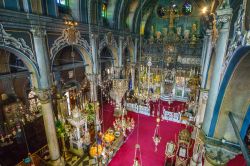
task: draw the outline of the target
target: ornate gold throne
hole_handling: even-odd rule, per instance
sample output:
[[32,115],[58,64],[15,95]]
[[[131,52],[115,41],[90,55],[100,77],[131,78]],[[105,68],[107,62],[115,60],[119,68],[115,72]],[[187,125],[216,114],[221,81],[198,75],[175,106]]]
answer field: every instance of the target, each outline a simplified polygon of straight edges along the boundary
[[188,162],[189,155],[189,151],[191,138],[191,133],[187,130],[189,129],[184,129],[181,131],[180,132],[178,136],[178,141],[176,153],[176,159],[175,166],[186,166]]

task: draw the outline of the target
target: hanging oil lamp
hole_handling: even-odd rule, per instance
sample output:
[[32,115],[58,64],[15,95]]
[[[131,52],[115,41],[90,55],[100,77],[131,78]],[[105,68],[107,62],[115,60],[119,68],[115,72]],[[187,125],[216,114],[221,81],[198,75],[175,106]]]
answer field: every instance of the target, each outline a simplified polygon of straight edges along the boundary
[[141,145],[137,144],[135,146],[135,153],[133,166],[141,166],[142,164],[141,155],[140,146]]
[[156,153],[158,149],[157,149],[159,142],[160,144],[161,138],[159,134],[159,128],[160,124],[159,126],[160,119],[158,116],[156,120],[157,124],[154,132],[153,140],[155,145],[155,151]]

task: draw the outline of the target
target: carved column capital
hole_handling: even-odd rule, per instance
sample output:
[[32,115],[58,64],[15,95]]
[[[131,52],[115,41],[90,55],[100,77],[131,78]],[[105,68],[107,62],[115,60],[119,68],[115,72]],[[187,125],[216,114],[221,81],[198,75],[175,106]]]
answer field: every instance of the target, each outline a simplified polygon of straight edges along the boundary
[[[229,29],[230,24],[232,17],[232,7],[231,9],[229,5],[225,5],[224,7],[220,7],[216,12],[216,23],[218,28],[221,29],[221,28],[226,29],[224,28]],[[226,24],[227,23],[229,24]]]
[[98,38],[98,34],[92,33],[90,33],[90,38],[93,39],[97,39]]
[[46,30],[44,28],[37,26],[33,26],[31,29],[31,31],[35,38],[36,37],[44,37],[46,34]]
[[45,90],[36,90],[36,95],[37,93],[38,98],[42,104],[45,104],[49,102],[51,98],[51,90],[47,89],[43,89]]
[[87,74],[86,75],[87,79],[91,82],[96,82],[96,84],[100,76],[99,74],[95,74],[89,73]]

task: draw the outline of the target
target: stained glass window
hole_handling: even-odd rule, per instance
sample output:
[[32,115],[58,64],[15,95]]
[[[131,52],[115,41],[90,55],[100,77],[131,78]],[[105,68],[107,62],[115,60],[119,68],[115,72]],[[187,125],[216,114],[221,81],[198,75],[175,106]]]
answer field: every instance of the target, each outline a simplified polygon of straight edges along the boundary
[[57,4],[64,5],[64,6],[68,6],[68,0],[57,0]]
[[103,18],[107,18],[107,5],[108,4],[104,3],[102,5],[102,16]]
[[190,15],[192,11],[192,6],[187,0],[183,5],[182,9],[182,13],[185,15]]

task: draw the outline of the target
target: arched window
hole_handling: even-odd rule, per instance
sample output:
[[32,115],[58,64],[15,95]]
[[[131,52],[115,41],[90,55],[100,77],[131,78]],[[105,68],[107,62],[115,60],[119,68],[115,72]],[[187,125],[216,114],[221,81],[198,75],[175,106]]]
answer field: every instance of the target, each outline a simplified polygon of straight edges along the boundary
[[102,16],[105,20],[107,17],[107,4],[108,3],[104,2],[102,4]]
[[59,13],[59,15],[68,14],[70,14],[69,1],[70,0],[57,0],[57,4]]
[[57,0],[57,4],[64,6],[68,6],[69,4],[68,0]]

